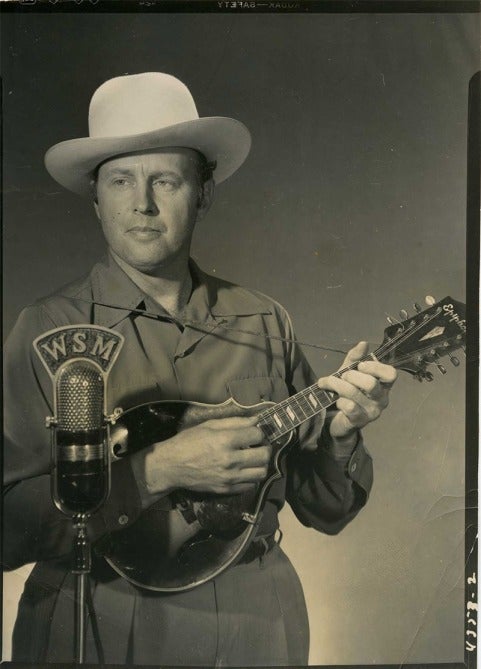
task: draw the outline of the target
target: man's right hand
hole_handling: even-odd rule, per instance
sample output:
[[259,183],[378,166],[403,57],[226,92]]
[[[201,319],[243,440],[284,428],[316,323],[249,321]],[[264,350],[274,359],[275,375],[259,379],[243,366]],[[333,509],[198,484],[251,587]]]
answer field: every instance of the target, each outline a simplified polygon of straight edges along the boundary
[[168,493],[177,488],[222,494],[234,494],[243,492],[267,477],[268,466],[271,455],[271,446],[266,444],[265,436],[256,425],[257,416],[250,417],[234,417],[210,420],[199,425],[182,431],[170,439],[155,444],[145,451],[132,455],[132,463],[145,505],[145,492],[155,497]]

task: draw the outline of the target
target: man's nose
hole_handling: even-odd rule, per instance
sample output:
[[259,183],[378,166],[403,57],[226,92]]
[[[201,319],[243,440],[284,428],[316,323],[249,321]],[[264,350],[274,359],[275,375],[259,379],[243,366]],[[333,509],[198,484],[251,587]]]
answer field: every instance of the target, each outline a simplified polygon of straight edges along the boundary
[[144,215],[157,215],[159,211],[153,195],[153,190],[151,184],[146,180],[137,184],[135,191],[135,201],[134,212]]

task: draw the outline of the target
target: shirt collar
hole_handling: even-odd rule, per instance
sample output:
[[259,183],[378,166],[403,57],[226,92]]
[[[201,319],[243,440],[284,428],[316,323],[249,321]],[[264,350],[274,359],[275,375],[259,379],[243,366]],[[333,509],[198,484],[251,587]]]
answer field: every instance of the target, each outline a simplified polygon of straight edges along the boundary
[[[193,291],[185,312],[184,319],[203,322],[213,318],[231,316],[244,316],[258,314],[268,314],[273,313],[266,298],[233,284],[209,275],[202,271],[191,258],[190,267],[193,280]],[[94,322],[105,327],[113,327],[129,316],[132,311],[144,307],[145,294],[120,267],[109,253],[103,260],[94,266],[91,276],[94,303]]]
[[245,316],[259,314],[271,314],[272,310],[266,297],[221,279],[207,274],[201,270],[192,259],[190,265],[193,278],[196,283],[204,288],[204,298],[208,306],[209,311],[214,317],[231,316]]
[[95,265],[91,273],[91,277],[94,306],[94,322],[105,327],[112,327],[129,316],[132,310],[140,308],[144,300],[145,296],[143,292],[127,275],[109,253],[103,260]]

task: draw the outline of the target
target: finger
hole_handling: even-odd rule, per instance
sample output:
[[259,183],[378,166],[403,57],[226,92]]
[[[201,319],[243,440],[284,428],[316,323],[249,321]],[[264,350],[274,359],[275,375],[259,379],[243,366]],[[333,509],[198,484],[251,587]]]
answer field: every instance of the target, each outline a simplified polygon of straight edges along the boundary
[[[373,399],[366,394],[359,388],[343,379],[331,376],[320,380],[325,382],[329,389],[335,391],[339,396],[337,403],[337,408],[341,410],[350,420],[355,419],[360,421],[355,423],[358,426],[367,422],[369,422],[378,418],[382,410],[388,406],[388,392],[381,393],[378,399]],[[339,405],[340,400],[347,400],[347,403],[343,402]],[[365,416],[362,420],[360,416]],[[357,405],[356,407],[351,404]]]
[[266,479],[267,478],[268,470],[267,466],[265,467],[256,467],[239,470],[234,479],[233,480],[233,484],[257,483]]
[[345,398],[339,398],[336,403],[337,408],[342,412],[355,427],[362,427],[368,423],[373,421],[380,417],[382,411],[387,407],[388,403],[383,401],[377,401],[369,400],[364,405]]
[[381,409],[378,404],[372,402],[368,409],[353,401],[345,398],[339,398],[336,403],[337,408],[348,420],[350,424],[354,427],[362,428],[368,423],[378,418],[381,412]]
[[249,450],[250,447],[257,446],[265,442],[265,436],[261,429],[254,425],[249,426],[251,427],[245,427],[241,429],[237,429],[226,431],[226,438],[228,446],[233,449],[244,449]]
[[348,352],[340,369],[347,367],[358,361],[368,353],[369,346],[367,342],[361,341],[348,351]]
[[344,398],[339,398],[336,403],[337,409],[342,412],[353,426],[354,427],[363,426],[367,422],[366,420],[368,416],[366,411],[357,403],[352,400]]
[[231,484],[223,486],[214,491],[221,494],[238,494],[250,492],[256,487],[256,482],[248,482],[250,483],[245,483]]
[[355,370],[350,370],[342,374],[342,379],[347,381],[359,389],[371,399],[380,399],[387,390],[382,386],[380,382],[375,376]]
[[375,377],[384,385],[393,385],[397,378],[397,371],[393,366],[375,361],[360,362],[357,369],[362,372],[369,374]]
[[319,387],[336,393],[341,397],[352,400],[362,405],[366,405],[369,400],[365,394],[358,388],[344,379],[333,376],[325,377],[318,380]]
[[272,446],[259,446],[254,448],[244,449],[239,452],[237,460],[238,466],[242,468],[259,467],[266,466],[270,461],[272,450]]
[[236,429],[245,428],[256,424],[258,420],[258,415],[252,416],[234,416],[208,420],[203,424],[213,429],[217,430]]

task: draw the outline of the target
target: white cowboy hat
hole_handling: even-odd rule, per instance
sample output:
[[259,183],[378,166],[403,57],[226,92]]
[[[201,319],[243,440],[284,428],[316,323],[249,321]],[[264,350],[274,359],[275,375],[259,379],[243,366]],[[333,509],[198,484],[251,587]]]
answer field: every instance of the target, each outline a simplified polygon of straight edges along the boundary
[[89,111],[89,136],[61,142],[50,148],[45,155],[45,165],[51,176],[60,184],[73,192],[83,195],[91,194],[90,182],[95,168],[104,161],[115,156],[136,151],[160,148],[178,147],[195,149],[204,155],[207,161],[216,161],[215,180],[217,184],[233,174],[245,160],[250,150],[251,138],[248,130],[240,121],[225,117],[209,117],[199,118],[195,103],[189,90],[182,82],[170,75],[157,72],[116,77],[107,81],[96,90],[91,100]]

